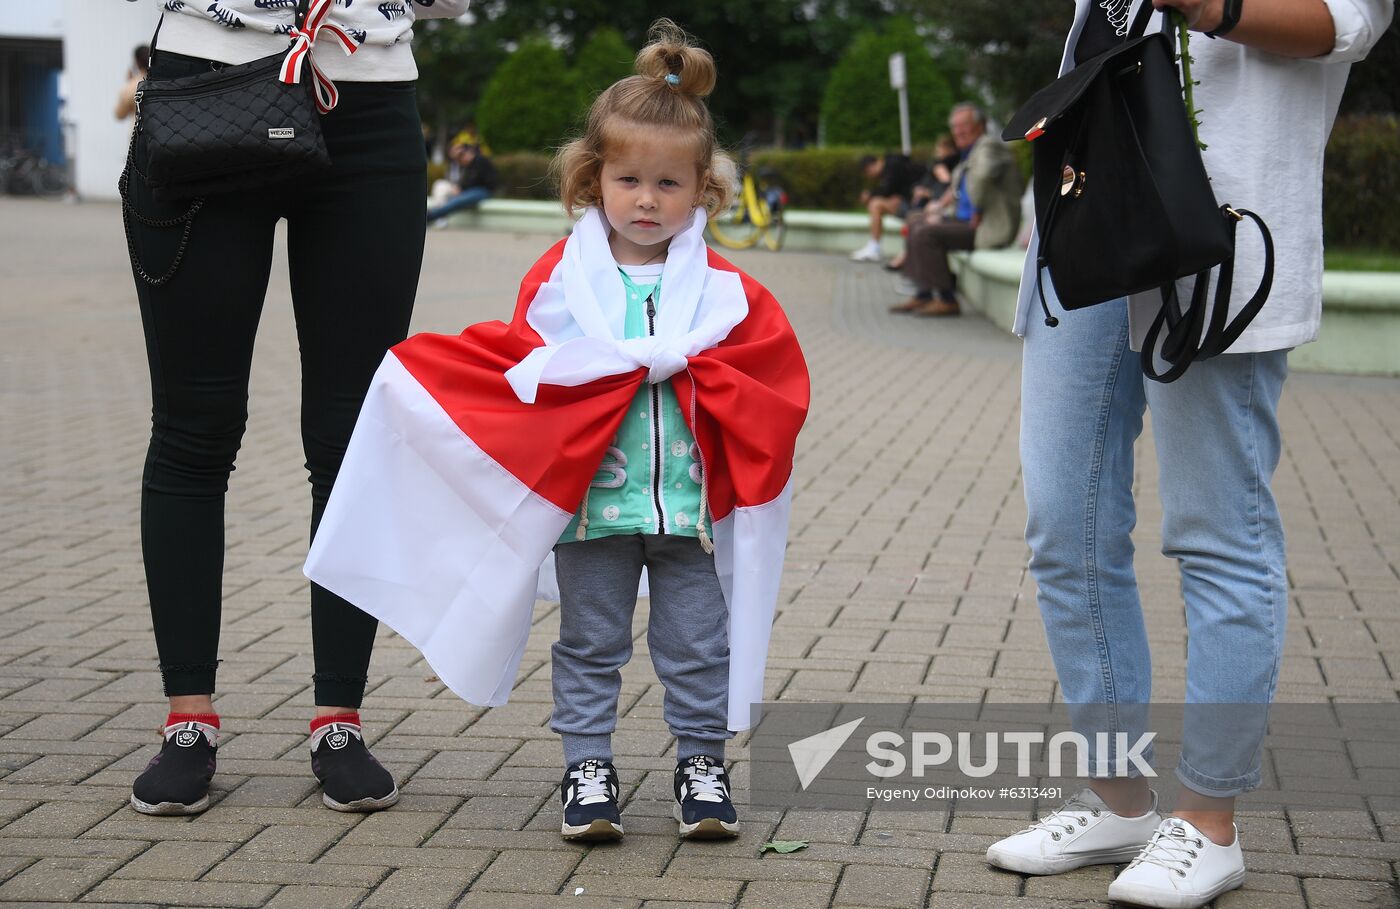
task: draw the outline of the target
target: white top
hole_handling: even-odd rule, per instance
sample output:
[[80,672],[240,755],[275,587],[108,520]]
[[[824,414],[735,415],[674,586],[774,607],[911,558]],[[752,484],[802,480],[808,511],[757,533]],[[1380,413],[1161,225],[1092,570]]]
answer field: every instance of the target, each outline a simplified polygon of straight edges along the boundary
[[653,264],[643,265],[618,265],[619,269],[633,279],[651,279],[651,284],[663,275],[665,262],[658,262]]
[[[333,81],[371,82],[408,81],[418,77],[410,46],[414,20],[421,18],[452,18],[465,14],[471,0],[337,0],[326,21],[340,25],[362,42],[355,54],[346,56],[336,41],[327,35],[318,40],[314,53],[318,67]],[[232,64],[243,63],[288,49],[286,33],[294,22],[297,0],[158,0],[165,15],[157,39],[157,49]]]
[[609,228],[601,208],[592,205],[578,221],[565,244],[562,255],[549,280],[539,288],[526,313],[526,321],[544,341],[504,375],[521,401],[533,404],[540,384],[576,386],[643,367],[648,368],[648,381],[657,385],[688,367],[688,358],[719,344],[749,313],[748,297],[739,274],[710,268],[703,235],[708,220],[703,209],[695,209],[686,227],[671,240],[665,265],[667,304],[659,309],[653,336],[625,338],[626,292],[608,243]]
[[[1201,113],[1200,139],[1209,146],[1202,154],[1218,202],[1257,212],[1270,228],[1275,245],[1275,270],[1272,290],[1264,307],[1229,352],[1240,353],[1287,349],[1316,339],[1320,323],[1323,262],[1322,215],[1322,170],[1324,151],[1352,62],[1361,60],[1389,26],[1395,0],[1325,0],[1337,31],[1333,51],[1310,60],[1285,57],[1193,32],[1190,41],[1196,107]],[[1240,222],[1230,314],[1233,318],[1256,290],[1263,267],[1263,248],[1256,225],[1248,220]],[[1027,318],[1036,318],[1035,263],[1039,236],[1033,233],[1023,274],[1014,331],[1024,337]],[[1139,349],[1160,304],[1160,293],[1152,291],[1130,299],[1130,322],[1134,347]],[[1072,68],[1073,50],[1093,0],[1077,0],[1076,18],[1067,42],[1061,74]],[[1149,32],[1160,26],[1159,12],[1148,25]],[[1189,300],[1189,286],[1184,282],[1179,291]]]

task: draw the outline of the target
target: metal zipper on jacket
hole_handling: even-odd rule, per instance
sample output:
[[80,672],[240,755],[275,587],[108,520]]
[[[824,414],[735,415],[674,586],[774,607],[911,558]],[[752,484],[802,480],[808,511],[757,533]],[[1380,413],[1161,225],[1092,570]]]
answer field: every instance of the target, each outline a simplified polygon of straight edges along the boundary
[[[698,438],[697,385],[692,371],[687,367],[687,375],[690,380],[691,399],[690,406],[690,428],[694,443],[696,458],[700,468],[700,498],[696,523],[697,538],[704,552],[713,555],[715,551],[712,534],[707,531],[705,525],[707,513],[713,522],[713,513],[708,500],[709,496],[708,468]],[[709,530],[713,530],[712,522]]]
[[[657,533],[667,534],[667,519],[662,491],[663,479],[663,463],[662,446],[664,442],[661,415],[661,390],[659,384],[649,384],[651,407],[651,429],[652,459],[651,498],[656,520]],[[646,298],[646,312],[649,337],[655,337],[655,289]]]

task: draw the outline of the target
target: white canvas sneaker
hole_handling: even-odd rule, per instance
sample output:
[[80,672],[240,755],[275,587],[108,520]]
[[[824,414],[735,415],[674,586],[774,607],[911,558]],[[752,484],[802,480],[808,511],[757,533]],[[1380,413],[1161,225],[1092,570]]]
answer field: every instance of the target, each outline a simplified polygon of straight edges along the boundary
[[994,866],[1026,874],[1045,875],[1059,873],[1088,865],[1124,862],[1138,856],[1161,822],[1154,791],[1150,809],[1138,818],[1115,815],[1092,789],[1085,788],[1072,797],[1057,810],[1023,830],[990,845],[985,859]]
[[879,244],[874,241],[870,241],[866,244],[852,253],[850,257],[853,261],[860,262],[873,262],[877,263],[882,261],[881,250]]
[[1245,868],[1236,830],[1235,841],[1226,847],[1216,844],[1188,822],[1180,818],[1168,817],[1161,825],[1141,852],[1108,888],[1108,896],[1114,900],[1161,909],[1192,909],[1203,906],[1221,894],[1242,885],[1245,875]]

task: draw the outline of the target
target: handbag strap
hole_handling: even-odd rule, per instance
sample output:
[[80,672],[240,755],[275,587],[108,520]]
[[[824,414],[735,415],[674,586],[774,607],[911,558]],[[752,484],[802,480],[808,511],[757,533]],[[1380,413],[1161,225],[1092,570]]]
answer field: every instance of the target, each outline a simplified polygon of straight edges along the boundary
[[[1222,217],[1228,219],[1231,254],[1220,266],[1209,327],[1202,333],[1209,290],[1209,268],[1197,275],[1190,305],[1185,313],[1181,312],[1174,281],[1162,287],[1163,303],[1145,338],[1141,354],[1143,371],[1147,377],[1165,383],[1176,381],[1191,364],[1227,352],[1262,309],[1272,288],[1275,258],[1272,236],[1264,221],[1254,212],[1235,208],[1221,206]],[[1237,225],[1247,217],[1259,227],[1264,247],[1264,269],[1256,292],[1233,319],[1227,319],[1233,285],[1236,233]],[[1158,357],[1170,366],[1159,373],[1155,365]]]
[[1154,10],[1153,0],[1139,0],[1139,7],[1131,23],[1125,40],[1131,40],[1143,36],[1146,32],[1146,27]]
[[[140,214],[130,202],[130,178],[133,171],[145,182],[145,176],[137,167],[135,152],[137,131],[133,128],[127,154],[127,163],[119,179],[118,186],[122,209],[124,231],[127,241],[128,253],[134,272],[139,279],[152,286],[159,287],[169,282],[179,268],[188,246],[192,225],[195,217],[204,205],[204,197],[194,197],[185,213],[177,217],[165,219],[153,219]],[[132,226],[132,219],[147,227],[168,228],[184,225],[175,255],[166,271],[159,277],[152,276],[144,266],[137,251]]]

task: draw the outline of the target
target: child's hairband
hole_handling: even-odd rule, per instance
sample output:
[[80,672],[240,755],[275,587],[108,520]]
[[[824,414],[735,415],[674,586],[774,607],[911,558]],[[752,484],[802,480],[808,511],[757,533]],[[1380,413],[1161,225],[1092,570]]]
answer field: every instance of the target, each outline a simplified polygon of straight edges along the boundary
[[669,73],[664,78],[665,82],[673,88],[680,86],[681,79],[679,75],[675,73]]

